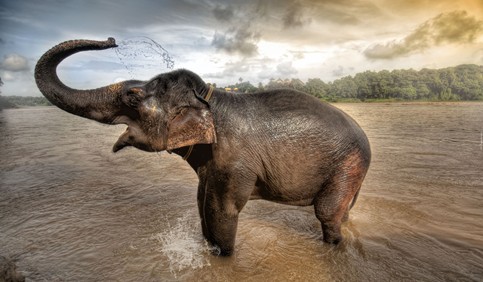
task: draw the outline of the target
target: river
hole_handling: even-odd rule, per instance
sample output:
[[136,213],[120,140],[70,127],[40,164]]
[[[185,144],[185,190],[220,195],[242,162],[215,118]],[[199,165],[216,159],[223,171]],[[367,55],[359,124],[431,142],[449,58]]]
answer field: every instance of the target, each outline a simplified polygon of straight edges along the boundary
[[311,207],[296,207],[261,201],[250,201],[241,212],[234,255],[228,259],[213,256],[203,239],[196,206],[197,176],[180,157],[163,153],[146,153],[132,148],[113,154],[110,149],[126,126],[103,125],[65,113],[54,107],[46,107],[5,110],[0,113],[0,254],[15,260],[19,271],[32,281],[483,281],[483,103],[415,103],[363,104],[334,104],[355,118],[370,138],[373,154],[371,166],[349,221],[343,225],[344,242],[335,247],[322,243],[320,225]]

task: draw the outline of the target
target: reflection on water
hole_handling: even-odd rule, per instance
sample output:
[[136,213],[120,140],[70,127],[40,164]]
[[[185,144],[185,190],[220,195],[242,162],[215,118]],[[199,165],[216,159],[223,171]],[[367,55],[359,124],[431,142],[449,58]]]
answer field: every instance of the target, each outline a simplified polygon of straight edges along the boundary
[[0,255],[16,259],[19,270],[31,280],[61,281],[92,281],[106,280],[139,281],[194,280],[209,281],[284,280],[309,281],[386,281],[390,280],[429,281],[481,281],[483,274],[483,155],[480,139],[483,128],[483,103],[433,104],[336,104],[356,119],[367,132],[373,151],[373,160],[359,199],[343,229],[346,240],[335,248],[322,243],[320,227],[311,207],[293,207],[261,201],[250,201],[241,213],[235,253],[231,258],[214,257],[202,237],[197,213],[196,200],[197,176],[180,158],[172,155],[147,153],[132,149],[113,154],[110,148],[124,130],[123,126],[107,126],[67,114],[56,108],[28,108],[0,112]]

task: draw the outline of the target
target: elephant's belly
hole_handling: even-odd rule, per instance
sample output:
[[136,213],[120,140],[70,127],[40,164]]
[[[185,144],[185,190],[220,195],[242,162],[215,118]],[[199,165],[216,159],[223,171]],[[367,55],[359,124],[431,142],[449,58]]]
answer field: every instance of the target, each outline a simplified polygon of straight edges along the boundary
[[317,193],[316,189],[293,189],[286,189],[274,188],[267,186],[264,182],[258,181],[252,192],[250,199],[251,200],[263,199],[264,200],[275,202],[283,204],[299,206],[308,206],[313,204],[313,199]]

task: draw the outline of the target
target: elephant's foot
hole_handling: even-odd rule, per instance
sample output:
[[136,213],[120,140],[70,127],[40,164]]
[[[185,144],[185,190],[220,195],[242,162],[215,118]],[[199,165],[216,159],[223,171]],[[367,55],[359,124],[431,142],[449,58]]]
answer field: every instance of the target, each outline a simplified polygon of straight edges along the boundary
[[213,244],[213,248],[211,253],[216,256],[218,256],[227,257],[232,255],[234,251],[233,248],[221,248],[220,246],[214,245]]
[[238,215],[229,215],[222,213],[210,213],[206,218],[205,225],[206,223],[206,228],[204,229],[204,233],[205,237],[209,243],[213,246],[212,250],[212,254],[219,256],[229,256],[233,254],[234,250],[235,240],[237,228]]
[[342,222],[348,217],[348,201],[338,202],[337,199],[340,199],[340,191],[335,190],[330,191],[332,192],[326,191],[318,196],[314,204],[315,212],[316,216],[321,223],[323,234],[323,240],[330,244],[337,244],[342,241],[341,226]]
[[233,254],[234,250],[234,246],[230,242],[216,241],[215,242],[213,238],[207,238],[205,235],[205,238],[210,246],[210,250],[212,255],[217,256],[221,256],[225,257],[230,256]]
[[343,238],[341,232],[340,223],[338,224],[324,224],[323,222],[322,226],[323,234],[323,238],[324,242],[335,245],[339,244],[342,240]]

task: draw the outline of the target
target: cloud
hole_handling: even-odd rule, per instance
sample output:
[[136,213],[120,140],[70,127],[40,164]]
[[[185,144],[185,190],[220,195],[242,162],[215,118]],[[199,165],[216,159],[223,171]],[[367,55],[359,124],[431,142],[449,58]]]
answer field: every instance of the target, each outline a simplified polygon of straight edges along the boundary
[[20,55],[13,53],[11,54],[5,55],[3,60],[0,64],[0,69],[7,71],[14,72],[20,72],[27,71],[30,69],[28,64],[28,60],[24,57]]
[[0,71],[0,76],[3,80],[4,81],[13,81],[17,78],[10,72],[6,71]]
[[211,45],[215,47],[217,51],[222,51],[231,55],[240,55],[245,58],[252,57],[258,55],[258,44],[262,36],[260,30],[264,30],[268,18],[268,11],[264,3],[252,1],[245,2],[239,1],[229,5],[222,5],[218,4],[211,10],[216,19],[216,29],[220,28],[221,30],[217,30],[213,36]]
[[336,68],[332,71],[332,75],[336,77],[340,77],[344,75],[345,74],[344,69],[344,67],[340,65],[338,65],[337,68]]
[[234,16],[233,8],[229,6],[227,7],[223,7],[219,5],[217,5],[213,10],[213,14],[218,21],[223,22],[228,22],[232,20]]
[[373,59],[390,59],[406,55],[411,53],[423,51],[431,47],[446,44],[464,44],[474,42],[483,31],[483,21],[477,19],[468,15],[466,11],[453,11],[453,12],[441,14],[425,22],[410,34],[403,39],[398,41],[393,41],[383,44],[377,44],[368,48],[364,51],[364,55],[368,58]]
[[302,27],[311,22],[311,18],[304,18],[303,9],[304,6],[299,2],[297,1],[288,7],[282,19],[283,25],[283,27],[287,29],[290,28],[298,28]]
[[[232,80],[236,77],[240,75],[240,73],[246,73],[253,70],[253,69],[257,68],[256,60],[252,61],[245,58],[241,60],[237,61],[230,61],[225,63],[221,72],[209,73],[204,73],[203,76],[204,77],[212,79],[217,79],[228,78]],[[232,82],[227,82],[230,83]]]
[[212,45],[218,50],[222,50],[230,54],[238,53],[239,54],[246,57],[255,56],[258,52],[258,48],[257,44],[260,39],[260,33],[250,30],[250,24],[246,24],[236,28],[232,28],[222,34],[216,32],[214,36],[212,41]]
[[293,67],[292,62],[284,62],[277,65],[277,72],[281,75],[285,77],[293,75],[298,73],[298,71]]
[[[86,70],[84,69],[95,71],[111,71],[122,70],[126,68],[124,65],[119,63],[106,61],[96,60],[90,60],[88,61],[80,64],[76,66],[77,65],[66,66],[62,67],[65,69],[76,70]],[[142,66],[137,66],[140,67]]]

